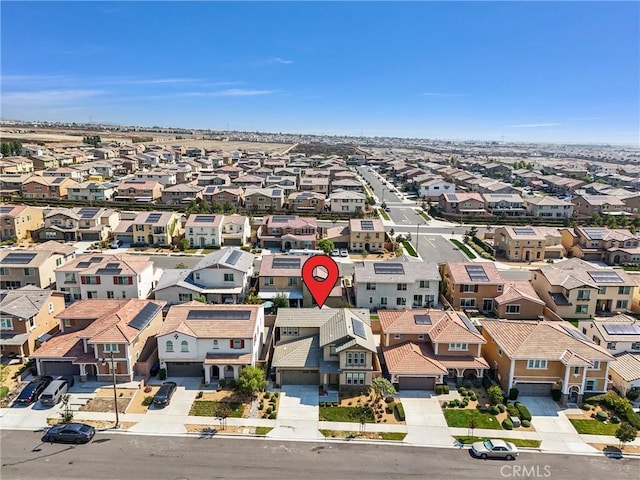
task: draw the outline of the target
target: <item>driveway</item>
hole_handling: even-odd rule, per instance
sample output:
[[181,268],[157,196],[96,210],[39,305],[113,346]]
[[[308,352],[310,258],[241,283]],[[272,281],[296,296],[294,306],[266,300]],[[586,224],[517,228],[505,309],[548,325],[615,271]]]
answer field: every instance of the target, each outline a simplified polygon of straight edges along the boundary
[[319,413],[318,402],[318,386],[312,385],[288,385],[282,387],[280,395],[280,401],[276,423],[276,427],[267,436],[277,438],[310,439],[322,439],[324,438],[318,429]]
[[424,445],[455,446],[455,439],[451,436],[438,399],[432,391],[402,391],[398,396],[404,408],[408,434],[403,442],[416,445]]
[[563,411],[552,399],[544,397],[525,397],[517,399],[528,408],[532,416],[532,424],[542,440],[541,447],[542,451],[562,452],[571,453],[593,453],[598,451],[585,443],[573,427]]

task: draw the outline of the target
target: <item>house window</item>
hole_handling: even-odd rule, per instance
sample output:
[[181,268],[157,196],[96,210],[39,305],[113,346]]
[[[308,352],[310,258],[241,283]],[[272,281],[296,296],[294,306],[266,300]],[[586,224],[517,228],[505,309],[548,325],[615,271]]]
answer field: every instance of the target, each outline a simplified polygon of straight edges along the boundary
[[416,306],[422,306],[422,302],[423,296],[421,295],[414,295],[413,298],[413,305]]
[[461,307],[465,308],[471,308],[475,307],[476,303],[474,298],[462,298],[460,301],[460,303]]
[[65,273],[65,283],[75,283],[76,281],[75,274],[73,273]]
[[274,278],[272,277],[265,277],[264,280],[264,285],[266,286],[270,286],[274,285]]
[[407,284],[405,283],[398,283],[397,286],[397,290],[400,291],[406,291],[407,289]]
[[224,281],[227,282],[233,282],[234,280],[234,274],[232,273],[225,273],[224,276]]
[[104,344],[104,352],[107,353],[118,353],[119,351],[119,345],[116,343],[108,343]]
[[599,287],[598,291],[598,295],[605,295],[606,293],[607,288],[605,287]]
[[298,278],[296,277],[291,277],[289,278],[288,279],[288,286],[297,286],[298,284]]
[[600,338],[595,335],[592,338],[592,340],[595,344],[600,345],[601,341]]
[[425,334],[419,334],[418,337],[419,340],[424,340],[425,338]]
[[520,305],[507,305],[506,308],[506,313],[509,314],[519,314],[520,312]]
[[347,385],[364,385],[365,379],[365,374],[363,373],[353,373],[349,372],[347,373],[346,374],[346,381]]
[[580,371],[580,367],[576,366],[575,368],[574,366],[574,372],[573,370],[574,375],[579,375]]
[[596,380],[587,380],[586,382],[585,391],[594,391],[595,389],[596,384]]
[[503,355],[503,350],[499,347],[498,346],[497,352],[500,357],[504,356]]
[[114,297],[114,292],[112,291],[107,291],[106,294],[107,294],[107,298],[109,299],[113,299]]
[[71,320],[69,319],[63,319],[63,325],[66,329],[66,327],[71,327],[72,325]]
[[532,360],[528,360],[527,367],[527,369],[547,369],[547,361],[545,360],[533,359]]
[[640,342],[633,342],[631,345],[631,350],[640,350]]
[[600,361],[593,361],[591,366],[588,367],[589,370],[599,370],[600,368]]
[[369,304],[372,304],[373,302],[373,297],[369,297]]
[[406,298],[402,297],[397,297],[396,300],[396,305],[399,306],[405,306],[406,304]]
[[192,301],[193,297],[194,296],[190,293],[179,293],[179,301],[182,302],[187,302]]
[[403,335],[401,334],[395,334],[394,337],[396,339],[402,339],[403,337]]
[[374,283],[367,283],[366,286],[366,290],[376,290],[376,284]]
[[424,280],[420,280],[419,284],[419,288],[423,288],[428,289],[429,287],[429,282]]
[[347,352],[347,365],[351,366],[356,365],[364,365],[366,360],[366,354],[363,352]]
[[628,300],[617,300],[616,303],[616,309],[627,309],[628,305]]
[[497,285],[497,292],[499,293],[503,291],[503,285]]
[[33,268],[24,268],[24,276],[33,276],[34,274],[35,269]]
[[127,298],[127,294],[126,291],[122,291],[122,295],[121,297],[122,299],[126,299]]
[[380,297],[380,304],[386,306],[387,304],[387,297]]
[[8,317],[4,317],[0,318],[0,329],[3,330],[13,330],[13,327],[12,318]]
[[181,352],[188,352],[189,350],[189,346],[187,341],[185,340],[184,339],[181,343]]
[[0,267],[0,276],[9,276],[10,274],[10,269],[6,267]]
[[610,350],[615,350],[617,345],[616,342],[608,342],[607,345],[607,349]]
[[215,339],[213,341],[213,349],[219,349],[219,346],[218,341],[219,340]]
[[243,348],[243,343],[241,339],[233,339],[232,344],[232,348],[235,349],[239,349]]
[[194,272],[194,276],[195,280],[200,280],[200,273],[196,272],[195,274]]
[[576,305],[576,307],[575,312],[579,314],[586,314],[588,311],[588,305],[584,304],[578,304],[580,305]]
[[466,343],[450,343],[449,346],[449,350],[452,351],[467,351],[468,349],[468,344]]
[[590,291],[588,290],[578,290],[578,294],[577,299],[580,301],[589,301],[590,299]]
[[630,286],[620,286],[622,287],[618,287],[618,295],[626,295],[630,294]]
[[585,334],[587,333],[587,330],[584,326],[582,329],[582,333]]
[[330,345],[329,350],[330,357],[331,356],[337,356],[336,346],[334,345]]
[[97,291],[87,291],[87,298],[90,299],[98,298],[98,296]]
[[171,340],[167,340],[169,341],[166,341],[165,348],[166,352],[174,352],[173,342]]
[[295,336],[299,335],[299,332],[298,327],[282,327],[282,334],[288,336]]

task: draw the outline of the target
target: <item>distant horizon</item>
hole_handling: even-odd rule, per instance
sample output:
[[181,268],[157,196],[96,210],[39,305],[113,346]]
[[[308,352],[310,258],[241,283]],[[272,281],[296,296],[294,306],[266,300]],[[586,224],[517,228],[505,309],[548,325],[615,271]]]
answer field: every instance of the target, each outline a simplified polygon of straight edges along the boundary
[[[2,65],[0,104],[3,118],[37,118],[41,121],[88,123],[96,119],[105,124],[140,125],[173,124],[177,127],[224,131],[299,132],[322,136],[416,138],[482,142],[640,146],[640,2],[222,2],[88,2],[46,1],[42,2],[3,2],[0,20]],[[25,25],[37,25],[25,35]]]

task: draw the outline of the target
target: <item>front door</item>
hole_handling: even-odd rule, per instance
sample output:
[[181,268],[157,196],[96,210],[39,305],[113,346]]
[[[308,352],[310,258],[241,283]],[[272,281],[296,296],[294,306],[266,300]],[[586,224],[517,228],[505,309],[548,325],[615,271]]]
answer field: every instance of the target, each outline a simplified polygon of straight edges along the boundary
[[482,311],[491,311],[493,308],[493,299],[483,299],[483,304]]
[[217,365],[213,365],[212,368],[212,379],[215,380],[219,380],[220,378],[220,369]]

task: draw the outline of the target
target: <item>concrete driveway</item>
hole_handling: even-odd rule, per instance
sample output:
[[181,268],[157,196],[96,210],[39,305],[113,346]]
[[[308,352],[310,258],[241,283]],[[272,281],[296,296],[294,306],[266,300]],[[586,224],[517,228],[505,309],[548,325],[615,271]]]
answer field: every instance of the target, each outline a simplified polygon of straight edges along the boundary
[[281,387],[280,400],[276,423],[276,427],[268,435],[269,437],[278,438],[313,439],[320,439],[324,438],[318,429],[319,414],[318,401],[318,386],[312,385],[289,385]]
[[408,434],[403,442],[416,445],[428,445],[455,446],[455,439],[451,436],[438,399],[432,391],[402,391],[398,396],[404,408]]
[[562,409],[551,398],[541,397],[528,397],[518,397],[518,400],[528,408],[532,416],[532,424],[541,439],[541,450],[546,451],[575,453],[593,453],[598,451],[585,443],[573,427]]

